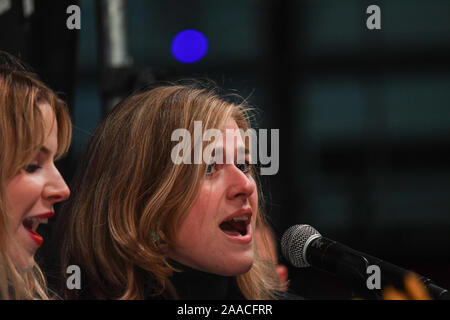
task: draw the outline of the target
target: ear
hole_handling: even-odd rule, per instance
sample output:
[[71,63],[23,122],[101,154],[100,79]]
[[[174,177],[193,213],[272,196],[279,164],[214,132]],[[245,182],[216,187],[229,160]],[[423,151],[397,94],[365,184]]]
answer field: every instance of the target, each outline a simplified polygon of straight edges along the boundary
[[288,270],[286,266],[282,265],[277,265],[276,270],[277,273],[282,282],[282,283],[286,283],[288,280]]

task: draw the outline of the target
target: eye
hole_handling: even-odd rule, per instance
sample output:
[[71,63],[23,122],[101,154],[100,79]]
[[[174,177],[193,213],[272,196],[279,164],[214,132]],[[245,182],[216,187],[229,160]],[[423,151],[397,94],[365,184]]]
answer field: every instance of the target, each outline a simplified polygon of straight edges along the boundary
[[27,173],[33,173],[40,169],[42,167],[36,164],[29,164],[31,165],[27,165],[24,169]]
[[236,167],[244,173],[246,173],[250,172],[251,166],[247,161],[246,163],[242,164],[236,164]]
[[206,174],[209,175],[213,174],[215,169],[216,163],[214,162],[215,163],[208,164]]

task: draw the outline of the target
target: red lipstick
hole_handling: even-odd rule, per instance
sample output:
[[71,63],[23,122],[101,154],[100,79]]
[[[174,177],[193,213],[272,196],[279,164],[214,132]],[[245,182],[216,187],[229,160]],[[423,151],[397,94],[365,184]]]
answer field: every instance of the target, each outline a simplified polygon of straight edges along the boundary
[[32,231],[27,229],[28,232],[30,236],[35,242],[38,246],[41,246],[43,242],[43,240],[42,236],[41,236],[35,232]]
[[38,220],[47,220],[53,216],[55,212],[49,212],[41,214],[40,214],[26,218],[23,222],[23,224],[29,235],[32,240],[39,246],[41,246],[43,242],[43,238],[34,230],[38,227],[40,221]]
[[32,218],[47,219],[48,219],[54,216],[55,213],[53,212],[50,212],[46,213],[38,215],[31,217]]

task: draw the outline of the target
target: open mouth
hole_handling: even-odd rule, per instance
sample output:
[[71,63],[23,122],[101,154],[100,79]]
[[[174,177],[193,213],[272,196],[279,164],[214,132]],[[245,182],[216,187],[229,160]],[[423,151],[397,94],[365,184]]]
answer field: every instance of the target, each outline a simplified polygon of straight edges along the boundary
[[232,236],[244,236],[247,234],[248,230],[248,225],[250,224],[250,220],[251,220],[249,215],[241,215],[243,216],[238,216],[230,219],[223,222],[219,225],[220,229],[226,234]]
[[46,218],[38,218],[28,217],[30,218],[25,218],[23,221],[23,225],[27,231],[28,231],[31,238],[40,246],[43,242],[43,238],[37,233],[37,229],[41,223],[45,225],[48,221],[48,219]]

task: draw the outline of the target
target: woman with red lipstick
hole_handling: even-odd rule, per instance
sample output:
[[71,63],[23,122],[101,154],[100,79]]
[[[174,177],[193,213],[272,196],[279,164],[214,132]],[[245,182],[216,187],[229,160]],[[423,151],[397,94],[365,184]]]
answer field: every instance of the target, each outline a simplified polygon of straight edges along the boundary
[[[212,152],[204,154],[201,164],[177,163],[172,157],[180,141],[172,138],[177,130],[185,130],[190,136],[184,140],[189,147],[182,152],[184,157],[205,147],[209,142],[203,141],[202,148],[195,147],[197,141],[191,140],[199,123],[203,131],[214,129],[221,133],[249,128],[247,106],[228,102],[211,90],[192,85],[165,85],[131,96],[118,105],[95,131],[72,187],[73,197],[64,208],[65,216],[61,217],[62,251],[63,297],[70,299],[272,299],[283,288],[271,261],[262,259],[255,238],[255,226],[264,224],[255,170],[251,165],[248,141],[244,141],[238,132],[236,139],[231,139],[225,134],[215,140]],[[67,265],[79,265],[82,277],[81,290],[68,290],[65,285],[66,269]],[[245,154],[245,162],[235,160],[239,149]]]
[[68,149],[71,138],[71,122],[64,103],[34,75],[22,69],[13,69],[13,65],[20,66],[20,62],[14,63],[14,57],[0,52],[0,60],[9,62],[0,64],[0,237],[0,299],[44,299],[48,298],[44,276],[34,260],[35,251],[42,245],[43,240],[36,230],[40,223],[46,223],[54,214],[53,205],[68,198],[69,190],[54,164],[54,160],[63,155]]

